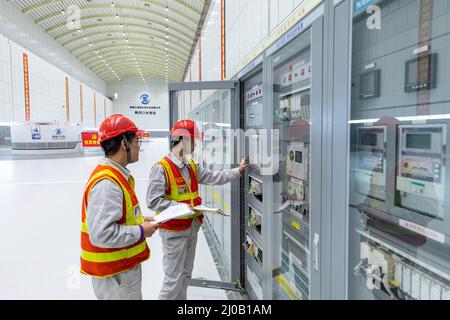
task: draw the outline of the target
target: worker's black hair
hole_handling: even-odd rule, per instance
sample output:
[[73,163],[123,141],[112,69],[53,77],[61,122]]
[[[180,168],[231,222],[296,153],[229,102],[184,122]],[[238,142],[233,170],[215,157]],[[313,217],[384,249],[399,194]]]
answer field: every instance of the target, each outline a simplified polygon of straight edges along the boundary
[[136,136],[137,135],[133,132],[128,132],[123,135],[121,135],[101,143],[101,146],[105,154],[105,156],[111,156],[115,154],[119,151],[121,143],[125,136],[128,142],[131,143],[131,142]]
[[173,136],[171,137],[170,138],[170,150],[174,150],[172,149],[176,146],[182,141],[183,137],[179,136]]

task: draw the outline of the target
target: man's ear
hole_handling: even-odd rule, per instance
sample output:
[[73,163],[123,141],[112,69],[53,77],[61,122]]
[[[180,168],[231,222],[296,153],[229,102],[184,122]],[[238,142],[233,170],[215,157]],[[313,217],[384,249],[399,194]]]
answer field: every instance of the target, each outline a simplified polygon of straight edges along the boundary
[[121,142],[121,147],[125,152],[127,150],[126,145],[126,143],[124,139],[122,139]]

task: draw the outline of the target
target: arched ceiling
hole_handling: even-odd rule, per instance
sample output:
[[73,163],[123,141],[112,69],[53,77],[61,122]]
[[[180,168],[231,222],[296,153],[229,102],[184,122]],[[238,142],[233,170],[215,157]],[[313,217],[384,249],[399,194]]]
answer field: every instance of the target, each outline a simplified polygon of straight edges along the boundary
[[11,0],[23,13],[28,15],[50,35],[100,77],[107,82],[121,79],[128,76],[139,76],[144,80],[150,76],[163,76],[168,81],[183,81],[188,62],[193,53],[205,17],[212,0]]

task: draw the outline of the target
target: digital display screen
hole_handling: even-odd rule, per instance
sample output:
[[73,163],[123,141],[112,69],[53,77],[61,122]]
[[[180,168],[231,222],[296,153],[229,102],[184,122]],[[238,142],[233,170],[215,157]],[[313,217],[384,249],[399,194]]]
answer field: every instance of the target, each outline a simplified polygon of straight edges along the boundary
[[360,137],[360,144],[366,146],[373,146],[373,147],[377,146],[377,134],[371,133],[362,133]]
[[302,159],[303,157],[302,152],[296,151],[295,154],[295,162],[300,163],[302,163]]
[[407,134],[406,137],[406,147],[412,149],[423,149],[427,150],[431,149],[431,141],[432,137],[431,134]]
[[431,67],[430,60],[430,56],[425,56],[427,57],[422,57],[414,61],[409,64],[409,75],[408,82],[411,83],[418,83],[429,82],[430,80],[430,65]]
[[373,73],[368,73],[370,74],[366,74],[361,77],[362,81],[361,82],[361,91],[364,92],[373,92],[375,87],[375,74]]
[[409,92],[424,89],[436,88],[436,74],[437,58],[437,54],[433,54],[424,56],[411,60],[406,63],[406,91]]
[[365,99],[370,98],[379,97],[380,95],[380,89],[379,91],[380,83],[380,70],[374,70],[360,75],[360,97]]
[[418,64],[417,62],[413,62],[409,64],[408,69],[408,77],[407,82],[410,83],[416,83],[418,80]]

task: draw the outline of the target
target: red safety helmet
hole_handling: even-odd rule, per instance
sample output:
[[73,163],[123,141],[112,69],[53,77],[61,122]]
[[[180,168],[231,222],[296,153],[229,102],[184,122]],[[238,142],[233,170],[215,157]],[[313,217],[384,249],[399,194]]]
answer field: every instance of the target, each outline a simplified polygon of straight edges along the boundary
[[126,133],[131,132],[135,133],[138,137],[143,135],[144,131],[138,129],[134,122],[120,114],[116,114],[108,117],[104,121],[100,126],[99,131],[99,139],[101,144],[106,141]]
[[196,140],[202,140],[202,138],[195,122],[191,120],[179,120],[173,127],[171,131],[171,136],[173,137],[178,136],[178,137],[182,136],[191,137],[191,139]]

